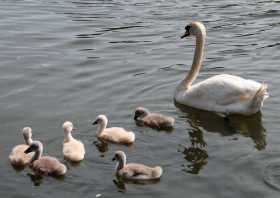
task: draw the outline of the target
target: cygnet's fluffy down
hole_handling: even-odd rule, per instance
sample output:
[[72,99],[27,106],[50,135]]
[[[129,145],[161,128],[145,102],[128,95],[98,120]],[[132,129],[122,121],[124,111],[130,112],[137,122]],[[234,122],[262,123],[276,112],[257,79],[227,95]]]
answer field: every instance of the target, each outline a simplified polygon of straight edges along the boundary
[[98,132],[97,133],[97,137],[103,140],[111,141],[112,142],[126,144],[130,144],[134,142],[135,140],[135,135],[132,131],[128,131],[123,128],[118,127],[106,128],[108,123],[108,120],[106,116],[104,115],[99,115],[95,121],[93,122],[93,126],[94,125],[98,124],[99,126]]
[[32,129],[29,127],[24,127],[22,131],[23,136],[25,141],[25,144],[21,144],[14,147],[11,152],[9,156],[9,160],[12,166],[17,167],[23,167],[29,163],[34,153],[25,154],[24,152],[29,146],[32,142]]
[[146,126],[159,130],[169,130],[173,128],[174,127],[175,119],[172,117],[161,115],[163,114],[149,112],[149,110],[143,107],[137,107],[135,111],[134,119],[137,125],[142,126]]
[[43,146],[41,142],[39,141],[33,141],[29,147],[25,150],[25,153],[29,153],[35,151],[35,153],[30,163],[31,168],[38,174],[45,174],[53,176],[62,176],[66,174],[67,170],[66,166],[64,164],[60,163],[58,159],[54,157],[48,156],[42,156],[43,150]]
[[121,177],[125,179],[132,180],[136,180],[140,181],[147,180],[155,180],[160,178],[162,174],[163,171],[161,167],[160,166],[150,167],[142,164],[134,163],[130,163],[126,164],[126,156],[124,152],[122,151],[116,151],[114,156],[113,161],[115,161],[115,159],[118,163],[116,169],[116,175]]
[[64,135],[63,152],[64,158],[73,162],[78,162],[84,159],[85,154],[85,150],[84,145],[81,141],[77,140],[73,137],[72,138],[72,133],[73,129],[75,129],[72,123],[68,121],[65,121],[63,125]]

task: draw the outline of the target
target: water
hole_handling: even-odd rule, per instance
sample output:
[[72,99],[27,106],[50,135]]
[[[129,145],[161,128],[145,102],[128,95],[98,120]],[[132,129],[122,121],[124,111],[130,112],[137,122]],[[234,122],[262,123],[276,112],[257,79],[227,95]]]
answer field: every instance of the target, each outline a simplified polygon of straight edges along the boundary
[[[0,100],[1,110],[0,171],[1,175],[0,192],[1,197],[95,197],[98,193],[103,197],[178,197],[184,194],[190,197],[278,197],[280,188],[279,169],[280,165],[279,110],[279,93],[280,7],[279,1],[187,1],[180,0],[166,1],[125,1],[55,0],[51,1],[35,0],[2,0],[0,15]],[[271,97],[266,102],[262,112],[250,117],[232,117],[226,120],[212,113],[190,109],[176,108],[172,100],[174,88],[190,68],[194,49],[194,39],[183,40],[179,39],[186,24],[194,20],[202,20],[207,28],[207,40],[204,64],[198,80],[202,80],[216,74],[227,73],[268,83]],[[63,161],[61,152],[63,135],[61,124],[66,120],[72,120],[78,129],[73,135],[85,143],[87,152],[86,159],[78,166],[68,165],[69,171],[63,180],[46,177],[42,179],[34,178],[30,169],[15,171],[9,164],[7,157],[13,146],[22,142],[21,128],[29,124],[33,128],[34,138],[42,140],[45,146],[45,154],[54,155]],[[128,183],[114,183],[114,164],[111,159],[115,150],[125,150],[129,162],[140,162],[152,165],[162,165],[164,174],[160,182],[147,185]],[[97,115],[103,113],[109,117],[110,126],[123,126],[136,132],[137,140],[133,147],[120,146],[115,144],[103,145],[95,145],[95,127],[90,125]],[[133,110],[140,105],[176,117],[175,130],[171,133],[155,131],[147,128],[137,127],[133,121]]]

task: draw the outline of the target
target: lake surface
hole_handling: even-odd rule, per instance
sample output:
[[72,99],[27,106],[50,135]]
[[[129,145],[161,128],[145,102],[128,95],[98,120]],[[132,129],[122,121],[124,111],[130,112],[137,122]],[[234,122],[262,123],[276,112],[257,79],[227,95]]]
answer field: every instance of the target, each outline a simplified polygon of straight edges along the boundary
[[[280,104],[279,100],[280,68],[280,2],[265,0],[234,1],[164,0],[153,1],[141,0],[112,0],[54,0],[50,1],[36,0],[0,0],[0,103],[1,109],[0,118],[1,128],[0,151],[0,197],[30,197],[94,197],[99,194],[103,197],[180,197],[184,195],[188,197],[226,198],[233,197],[279,197],[280,185]],[[211,113],[188,108],[177,108],[173,102],[173,93],[176,86],[189,70],[192,60],[194,48],[194,38],[180,40],[186,24],[194,20],[203,21],[207,28],[207,37],[205,57],[202,70],[196,82],[217,74],[228,73],[267,83],[271,97],[266,101],[261,113],[248,117],[233,116],[227,120]],[[71,120],[78,129],[73,135],[85,143],[86,149],[86,158],[78,167],[65,162],[69,169],[65,179],[59,180],[50,177],[34,178],[29,167],[22,171],[13,170],[8,161],[8,156],[13,146],[23,142],[21,131],[24,126],[31,126],[33,130],[33,137],[42,141],[45,145],[44,153],[63,159],[62,154],[63,132],[61,126],[64,120]],[[151,165],[161,165],[165,171],[160,182],[145,185],[115,181],[114,173],[115,163],[111,161],[115,150],[125,150],[129,162],[139,162]],[[95,137],[96,127],[90,125],[98,114],[107,114],[110,126],[122,126],[136,132],[136,143],[130,147],[113,144],[101,145]],[[172,132],[157,131],[136,126],[133,120],[134,109],[140,105],[176,118],[176,126]]]

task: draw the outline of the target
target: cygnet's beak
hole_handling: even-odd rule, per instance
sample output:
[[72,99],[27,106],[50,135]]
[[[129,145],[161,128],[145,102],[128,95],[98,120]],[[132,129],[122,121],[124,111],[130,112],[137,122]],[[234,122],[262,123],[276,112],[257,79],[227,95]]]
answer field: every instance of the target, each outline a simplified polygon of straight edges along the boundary
[[79,128],[73,127],[73,129],[71,130],[75,131]]
[[30,146],[23,152],[26,154],[27,154],[33,151],[34,150],[32,146]]
[[98,120],[96,120],[91,124],[94,125],[98,124]]
[[181,37],[181,39],[186,38],[184,37],[189,37],[190,35],[189,31],[186,31]]
[[115,161],[116,159],[115,155],[112,159],[112,161]]
[[138,116],[136,115],[134,115],[134,119],[135,121],[138,120]]

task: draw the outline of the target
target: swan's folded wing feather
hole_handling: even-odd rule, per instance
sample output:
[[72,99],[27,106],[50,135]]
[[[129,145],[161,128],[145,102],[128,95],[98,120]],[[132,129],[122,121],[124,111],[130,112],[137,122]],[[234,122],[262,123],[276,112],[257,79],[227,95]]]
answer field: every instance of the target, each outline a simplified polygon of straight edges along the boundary
[[204,101],[205,102],[213,102],[212,106],[213,105],[228,105],[233,103],[247,101],[253,98],[256,92],[259,88],[261,84],[257,82],[251,80],[247,80],[239,77],[226,74],[221,75],[217,75],[196,84],[192,88],[186,92],[190,97],[191,100],[195,100],[200,103]]

